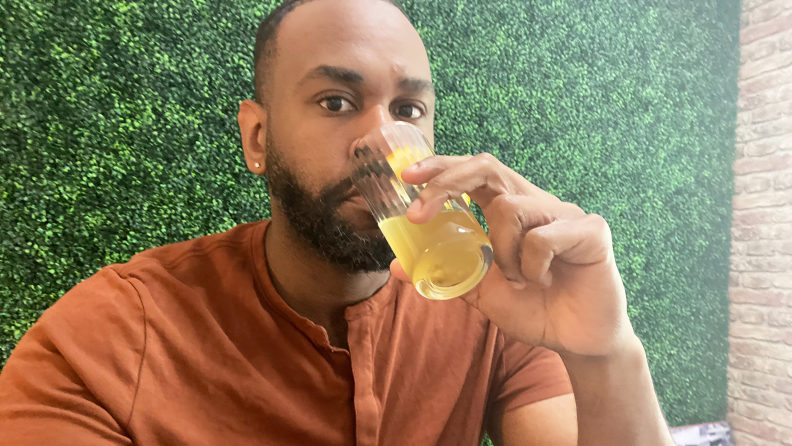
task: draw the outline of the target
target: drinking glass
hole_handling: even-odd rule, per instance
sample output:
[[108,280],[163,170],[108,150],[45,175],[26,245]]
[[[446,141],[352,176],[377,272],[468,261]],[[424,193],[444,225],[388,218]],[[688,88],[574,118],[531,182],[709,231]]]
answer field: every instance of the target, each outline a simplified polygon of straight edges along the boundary
[[402,122],[387,124],[374,130],[356,143],[354,152],[356,166],[352,178],[355,185],[365,200],[390,246],[418,292],[426,298],[440,300],[455,298],[471,290],[483,279],[493,262],[493,253],[490,241],[462,197],[447,201],[439,214],[425,224],[415,224],[408,221],[406,215],[407,209],[425,186],[408,184],[401,180],[401,170],[414,163],[434,155],[433,148],[424,134],[414,125]]

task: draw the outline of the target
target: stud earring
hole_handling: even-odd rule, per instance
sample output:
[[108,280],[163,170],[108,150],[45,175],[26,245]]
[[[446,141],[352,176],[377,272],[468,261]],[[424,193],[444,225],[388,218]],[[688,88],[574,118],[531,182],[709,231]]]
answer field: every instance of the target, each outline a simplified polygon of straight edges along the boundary
[[261,166],[260,163],[255,163],[255,167],[258,168],[262,167]]

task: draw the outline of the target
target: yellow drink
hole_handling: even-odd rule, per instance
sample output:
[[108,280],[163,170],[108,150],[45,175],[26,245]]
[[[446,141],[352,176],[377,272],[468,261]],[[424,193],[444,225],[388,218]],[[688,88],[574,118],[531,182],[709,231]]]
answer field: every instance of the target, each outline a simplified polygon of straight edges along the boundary
[[445,210],[425,224],[417,225],[409,222],[405,216],[387,218],[379,223],[380,228],[401,264],[417,289],[425,298],[442,300],[457,297],[473,289],[485,275],[492,260],[492,250],[490,242],[482,228],[470,212],[459,210]]

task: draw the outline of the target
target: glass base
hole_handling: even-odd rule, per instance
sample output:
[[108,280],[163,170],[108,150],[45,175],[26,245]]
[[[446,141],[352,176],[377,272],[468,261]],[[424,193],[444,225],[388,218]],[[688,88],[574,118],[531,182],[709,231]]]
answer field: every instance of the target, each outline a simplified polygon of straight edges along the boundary
[[449,284],[436,280],[430,275],[424,278],[419,278],[414,284],[418,292],[427,299],[434,300],[449,300],[460,296],[470,291],[477,286],[487,273],[494,259],[493,251],[491,245],[486,244],[481,246],[477,258],[477,264],[472,273],[460,282]]

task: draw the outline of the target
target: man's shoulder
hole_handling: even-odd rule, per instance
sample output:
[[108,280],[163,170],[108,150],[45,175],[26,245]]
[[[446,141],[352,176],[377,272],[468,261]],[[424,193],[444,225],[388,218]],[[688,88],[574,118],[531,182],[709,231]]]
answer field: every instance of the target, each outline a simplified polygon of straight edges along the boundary
[[200,275],[203,269],[210,269],[220,265],[227,266],[241,262],[249,262],[251,258],[250,248],[257,233],[263,236],[263,229],[268,224],[267,220],[237,225],[230,230],[146,250],[134,255],[128,262],[108,266],[118,274],[125,278],[164,274],[178,276],[191,276]]

